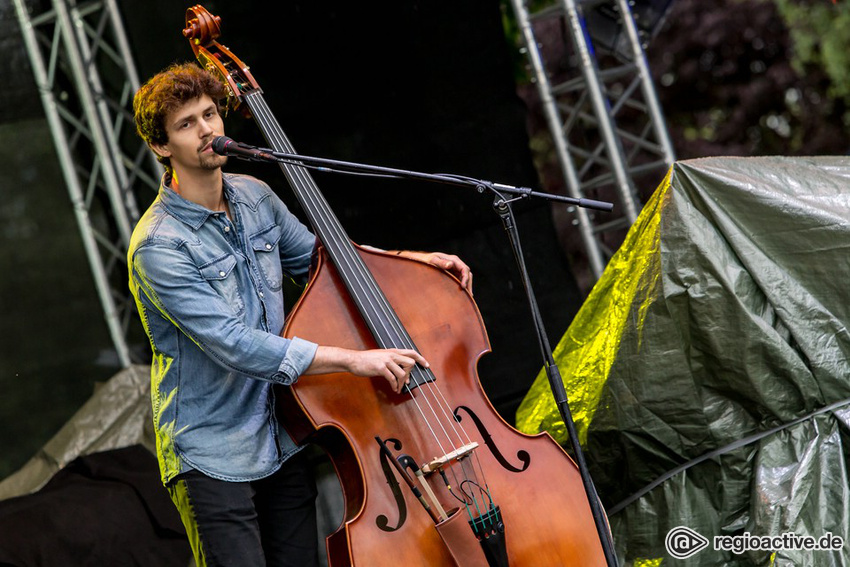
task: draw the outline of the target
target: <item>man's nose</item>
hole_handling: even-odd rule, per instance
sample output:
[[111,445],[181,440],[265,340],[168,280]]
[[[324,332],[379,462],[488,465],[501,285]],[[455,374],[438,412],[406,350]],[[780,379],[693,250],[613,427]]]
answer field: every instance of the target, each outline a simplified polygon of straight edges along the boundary
[[200,123],[199,133],[202,138],[205,137],[214,131],[212,127],[203,119]]

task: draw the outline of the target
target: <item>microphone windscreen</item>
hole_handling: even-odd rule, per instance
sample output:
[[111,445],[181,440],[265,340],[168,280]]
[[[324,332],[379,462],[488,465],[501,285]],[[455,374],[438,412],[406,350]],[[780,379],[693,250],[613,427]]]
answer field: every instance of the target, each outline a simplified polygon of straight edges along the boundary
[[214,152],[220,155],[227,155],[227,147],[233,140],[226,136],[216,136],[213,140],[211,147]]

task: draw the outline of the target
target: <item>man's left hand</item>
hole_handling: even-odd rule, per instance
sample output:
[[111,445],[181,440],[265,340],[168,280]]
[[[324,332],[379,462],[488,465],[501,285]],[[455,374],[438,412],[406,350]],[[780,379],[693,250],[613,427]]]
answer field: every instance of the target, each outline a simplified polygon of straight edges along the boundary
[[462,287],[468,290],[472,295],[472,285],[473,275],[468,265],[463,262],[458,256],[439,252],[424,252],[402,251],[400,255],[426,262],[449,272],[459,279]]

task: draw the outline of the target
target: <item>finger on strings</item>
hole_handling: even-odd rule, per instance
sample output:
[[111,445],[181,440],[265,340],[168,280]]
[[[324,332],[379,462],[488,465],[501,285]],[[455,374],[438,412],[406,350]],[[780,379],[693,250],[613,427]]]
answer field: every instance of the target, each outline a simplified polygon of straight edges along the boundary
[[405,385],[409,383],[410,379],[410,373],[412,369],[413,365],[412,362],[409,366],[401,365],[397,365],[400,373],[396,373],[400,385]]
[[409,364],[418,363],[427,369],[430,366],[426,359],[418,352],[414,350],[408,349],[403,350],[399,350],[398,353],[403,356],[407,357],[412,360]]
[[400,382],[398,378],[392,370],[389,367],[384,369],[383,376],[387,381],[393,391],[397,393],[401,392],[401,386]]
[[409,356],[399,354],[394,358],[394,362],[400,366],[405,372],[409,371],[416,363],[415,359]]
[[396,379],[400,380],[404,378],[406,374],[405,370],[400,364],[391,361],[387,364],[387,368]]

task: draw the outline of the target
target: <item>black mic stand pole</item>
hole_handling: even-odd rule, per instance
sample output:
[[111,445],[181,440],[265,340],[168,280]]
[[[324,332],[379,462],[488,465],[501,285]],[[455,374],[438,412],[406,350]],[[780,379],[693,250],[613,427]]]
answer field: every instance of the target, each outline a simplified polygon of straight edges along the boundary
[[558,409],[567,429],[569,438],[576,458],[577,464],[607,563],[609,567],[616,567],[618,564],[606,516],[591,478],[570,410],[567,396],[560,371],[555,362],[529,276],[521,246],[520,239],[510,202],[493,189],[495,196],[493,208],[500,217],[511,244],[527,297],[545,366],[547,378]]
[[473,187],[480,193],[489,190],[495,195],[493,207],[501,219],[510,241],[528,300],[550,387],[558,409],[567,429],[585,491],[608,567],[619,567],[606,516],[591,478],[570,410],[560,371],[554,360],[522,252],[519,236],[509,199],[505,198],[501,193],[510,193],[518,196],[513,200],[534,196],[609,212],[614,206],[610,203],[585,199],[578,199],[534,191],[528,188],[516,187],[460,176],[441,174],[431,174],[288,153],[276,152],[270,149],[260,149],[250,156],[242,154],[234,156],[251,161],[272,161],[317,167],[320,171],[369,174],[401,178],[425,180],[444,184]]

